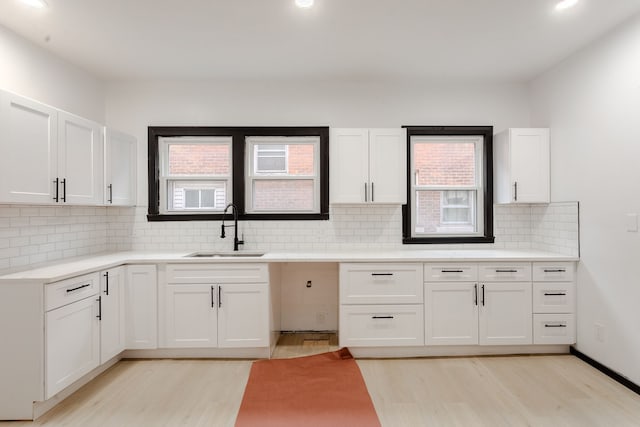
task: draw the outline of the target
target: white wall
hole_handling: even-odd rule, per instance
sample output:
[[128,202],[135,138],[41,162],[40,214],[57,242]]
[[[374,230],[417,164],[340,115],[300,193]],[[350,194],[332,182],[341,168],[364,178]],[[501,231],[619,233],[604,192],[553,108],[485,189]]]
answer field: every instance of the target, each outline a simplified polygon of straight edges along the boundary
[[[578,271],[578,350],[639,384],[640,376],[640,233],[626,231],[626,214],[640,211],[640,15],[604,38],[534,80],[530,87],[533,126],[549,126],[551,130],[551,166],[552,197],[553,201],[580,200],[581,260]],[[601,338],[596,335],[597,324],[604,328]]]
[[147,205],[146,156],[147,126],[152,125],[292,125],[329,125],[335,127],[398,127],[404,125],[493,125],[495,131],[514,126],[528,126],[530,117],[526,86],[522,84],[423,82],[401,80],[263,81],[204,81],[135,81],[110,83],[107,90],[106,116],[108,125],[135,135],[139,141],[139,205]]
[[105,87],[104,82],[85,71],[53,55],[46,50],[26,40],[0,25],[0,88],[22,95],[64,110],[103,123],[105,116]]

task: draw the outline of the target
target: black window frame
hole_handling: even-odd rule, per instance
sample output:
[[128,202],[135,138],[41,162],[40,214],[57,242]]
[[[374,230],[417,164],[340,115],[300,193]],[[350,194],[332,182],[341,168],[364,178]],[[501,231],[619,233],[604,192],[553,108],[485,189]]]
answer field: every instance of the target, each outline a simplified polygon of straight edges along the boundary
[[[189,221],[222,220],[224,214],[218,213],[160,214],[160,177],[159,138],[163,137],[226,136],[232,138],[232,201],[238,210],[239,219],[246,220],[329,220],[329,127],[300,126],[290,127],[272,127],[204,126],[148,126],[148,221]],[[319,137],[319,143],[320,213],[245,213],[245,139],[250,136],[279,136],[288,137],[292,136]]]
[[[407,131],[407,204],[402,206],[403,226],[403,244],[451,244],[474,243],[494,243],[495,239],[493,225],[493,126],[403,126]],[[449,236],[411,237],[411,205],[412,201],[411,186],[411,169],[412,163],[411,136],[441,136],[443,135],[450,136],[479,136],[483,138],[483,188],[484,206],[476,208],[482,208],[484,213],[483,236]]]

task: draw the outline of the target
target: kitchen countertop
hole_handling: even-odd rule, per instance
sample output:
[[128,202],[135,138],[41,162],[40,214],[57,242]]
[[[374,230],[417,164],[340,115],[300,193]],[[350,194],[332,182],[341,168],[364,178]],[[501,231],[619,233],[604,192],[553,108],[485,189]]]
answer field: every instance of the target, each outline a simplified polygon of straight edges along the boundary
[[[577,257],[535,250],[518,250],[496,249],[475,250],[471,249],[429,250],[398,249],[381,251],[337,251],[315,252],[266,252],[263,256],[233,257],[208,257],[196,258],[187,256],[195,251],[181,252],[155,252],[139,251],[117,252],[63,260],[45,266],[0,276],[0,283],[12,281],[52,282],[83,274],[124,264],[193,263],[241,263],[254,262],[267,263],[290,262],[458,262],[489,262],[534,261],[546,262],[577,261]],[[255,251],[243,251],[251,253]]]

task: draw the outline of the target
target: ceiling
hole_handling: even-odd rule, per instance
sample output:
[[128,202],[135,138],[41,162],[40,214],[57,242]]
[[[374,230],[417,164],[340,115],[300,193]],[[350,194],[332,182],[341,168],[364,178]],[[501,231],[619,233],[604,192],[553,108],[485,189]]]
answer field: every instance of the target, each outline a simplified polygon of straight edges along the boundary
[[148,79],[246,78],[250,79],[411,78],[447,78],[522,82],[532,78],[640,11],[640,0],[582,0],[573,8],[560,13],[554,10],[555,0],[316,0],[313,9],[299,9],[289,0],[46,0],[50,7],[40,10],[25,6],[18,0],[1,0],[0,5],[0,24],[105,80]]

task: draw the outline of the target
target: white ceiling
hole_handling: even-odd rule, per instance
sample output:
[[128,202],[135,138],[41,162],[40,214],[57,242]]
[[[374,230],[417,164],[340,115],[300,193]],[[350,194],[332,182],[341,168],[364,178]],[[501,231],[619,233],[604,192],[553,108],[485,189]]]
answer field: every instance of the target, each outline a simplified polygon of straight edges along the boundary
[[164,78],[357,78],[364,77],[486,79],[505,81],[527,81],[640,11],[640,0],[583,0],[574,8],[561,13],[554,11],[555,0],[315,0],[316,4],[311,10],[297,9],[291,0],[46,0],[50,7],[43,10],[29,8],[17,0],[0,0],[0,23],[39,45],[106,80]]

